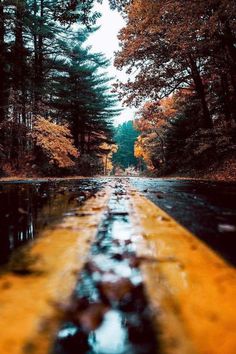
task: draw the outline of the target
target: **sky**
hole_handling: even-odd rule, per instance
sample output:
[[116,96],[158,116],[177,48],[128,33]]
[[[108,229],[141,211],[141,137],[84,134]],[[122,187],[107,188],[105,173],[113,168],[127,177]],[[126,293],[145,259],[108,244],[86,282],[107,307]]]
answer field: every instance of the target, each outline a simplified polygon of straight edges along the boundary
[[[121,15],[116,11],[112,11],[110,8],[107,0],[106,0],[101,4],[97,4],[95,9],[102,14],[101,18],[97,21],[97,25],[101,27],[96,32],[91,34],[87,42],[88,45],[92,46],[92,51],[96,52],[100,52],[104,53],[107,58],[111,60],[111,64],[107,71],[111,77],[115,77],[115,82],[117,78],[122,81],[127,81],[127,75],[124,71],[120,71],[116,69],[113,65],[115,53],[119,48],[119,42],[117,36],[120,30],[125,26],[125,22]],[[134,108],[123,107],[123,111],[121,113],[119,117],[115,118],[114,124],[117,125],[125,121],[131,120],[134,118],[135,110]]]

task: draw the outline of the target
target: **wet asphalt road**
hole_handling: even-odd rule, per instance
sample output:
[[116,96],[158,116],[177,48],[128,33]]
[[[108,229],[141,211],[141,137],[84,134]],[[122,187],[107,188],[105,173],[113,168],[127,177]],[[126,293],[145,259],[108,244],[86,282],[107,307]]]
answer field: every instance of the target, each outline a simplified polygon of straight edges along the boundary
[[12,253],[20,247],[35,239],[44,228],[53,226],[55,222],[59,221],[65,216],[72,214],[75,209],[86,201],[90,197],[103,187],[107,180],[102,178],[96,179],[89,179],[67,180],[56,180],[48,181],[42,180],[22,181],[4,182],[0,183],[0,267],[7,263]]
[[90,179],[51,181],[38,181],[15,183],[0,183],[0,262],[4,274],[4,269],[19,248],[38,236],[43,228],[52,226],[64,217],[76,215],[77,208],[107,184],[113,185],[113,192],[95,241],[92,245],[85,264],[78,277],[78,281],[69,306],[66,311],[64,320],[55,340],[52,354],[62,354],[93,353],[108,353],[151,354],[159,350],[159,341],[156,337],[151,308],[145,293],[135,246],[132,242],[132,225],[129,219],[129,210],[126,206],[127,200],[126,183],[128,179],[131,185],[146,197],[151,200],[221,255],[232,264],[236,266],[236,254],[235,249],[236,241],[236,184],[196,181],[138,178],[118,178],[115,183],[110,183],[111,178],[96,178]]
[[200,239],[226,259],[227,261],[236,266],[236,183],[214,182],[203,181],[183,180],[154,179],[140,178],[130,178],[130,183],[145,196],[165,211],[180,223],[196,235]]
[[127,200],[127,191],[121,179],[113,184],[113,188],[108,205],[108,210],[105,214],[99,228],[95,240],[92,245],[72,296],[70,306],[67,311],[65,318],[57,334],[52,354],[152,354],[157,352],[160,344],[156,336],[153,321],[153,311],[149,305],[141,272],[139,267],[140,261],[136,254],[136,250],[129,213],[129,204]]
[[[232,264],[236,266],[236,183],[211,182],[203,181],[138,178],[128,178],[131,185],[169,214]],[[91,195],[103,187],[109,182],[110,178],[92,178],[94,179],[67,180],[47,182],[43,181],[0,183],[0,264],[4,264],[15,249],[35,238],[40,230],[58,220],[65,215],[71,212]]]

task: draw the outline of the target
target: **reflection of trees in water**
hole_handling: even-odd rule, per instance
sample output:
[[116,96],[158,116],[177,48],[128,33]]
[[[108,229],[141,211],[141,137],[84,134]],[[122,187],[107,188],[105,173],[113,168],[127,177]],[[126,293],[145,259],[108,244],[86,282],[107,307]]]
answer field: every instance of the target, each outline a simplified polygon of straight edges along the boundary
[[19,184],[2,186],[3,187],[0,193],[0,264],[4,264],[8,261],[9,257],[13,250],[33,239],[38,232],[48,225],[56,221],[65,211],[74,206],[78,205],[76,198],[78,196],[73,189],[56,185],[50,186],[45,183],[43,184],[31,184],[25,185]]

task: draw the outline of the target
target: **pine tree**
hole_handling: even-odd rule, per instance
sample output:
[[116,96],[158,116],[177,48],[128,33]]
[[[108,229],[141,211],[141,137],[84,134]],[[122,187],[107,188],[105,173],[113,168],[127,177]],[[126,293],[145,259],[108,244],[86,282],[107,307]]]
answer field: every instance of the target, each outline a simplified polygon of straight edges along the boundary
[[134,145],[137,138],[139,134],[138,131],[134,128],[133,123],[132,121],[128,121],[118,126],[114,137],[115,143],[116,143],[118,148],[117,152],[113,155],[113,164],[118,166],[124,169],[129,167],[132,166],[137,166],[138,161],[137,160],[134,155]]
[[[116,96],[110,93],[110,80],[104,72],[109,62],[102,55],[91,53],[85,43],[88,36],[93,30],[93,25],[99,15],[93,11],[93,1],[21,0],[13,3],[4,1],[0,3],[0,105],[0,130],[2,157],[1,166],[8,158],[16,168],[20,168],[22,162],[28,154],[33,162],[36,142],[30,138],[32,132],[35,128],[36,121],[35,117],[39,115],[44,119],[52,119],[51,124],[59,124],[63,126],[67,123],[73,137],[74,143],[79,153],[93,155],[95,159],[99,160],[104,152],[101,143],[111,144],[113,132],[112,127],[112,118],[120,111],[116,109]],[[78,33],[74,30],[79,27]]]

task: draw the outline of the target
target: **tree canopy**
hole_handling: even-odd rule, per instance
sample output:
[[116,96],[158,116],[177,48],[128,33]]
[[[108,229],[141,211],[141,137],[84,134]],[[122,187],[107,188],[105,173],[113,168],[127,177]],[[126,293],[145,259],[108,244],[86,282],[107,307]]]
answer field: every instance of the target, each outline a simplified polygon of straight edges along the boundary
[[[198,0],[176,0],[168,1],[148,0],[132,0],[124,10],[127,24],[121,31],[119,36],[121,49],[116,55],[115,66],[120,69],[125,69],[130,78],[125,82],[120,82],[117,89],[127,105],[135,105],[140,108],[141,121],[136,125],[141,127],[142,136],[139,140],[139,150],[144,142],[147,160],[151,160],[156,169],[160,168],[158,161],[167,161],[168,168],[177,163],[174,157],[175,163],[171,160],[177,150],[178,143],[185,136],[191,143],[186,150],[191,145],[193,150],[187,150],[194,161],[195,150],[202,151],[200,159],[205,160],[210,152],[217,158],[222,152],[235,150],[236,97],[236,3],[232,0],[214,0],[210,1]],[[165,138],[162,143],[173,134],[173,127],[179,127],[177,136],[175,136],[176,144],[169,149],[173,153],[167,154],[168,147],[163,145],[163,150],[157,158],[157,148],[161,143],[161,138],[165,126]],[[173,113],[169,116],[163,107],[165,97],[174,100]],[[144,126],[149,127],[147,132],[143,131]],[[206,145],[212,147],[206,150]],[[182,142],[182,149],[186,145]],[[201,144],[201,149],[196,148]]]
[[[76,167],[83,154],[92,155],[102,160],[103,149],[101,147],[103,143],[112,143],[112,127],[113,117],[120,112],[116,107],[116,95],[111,93],[110,79],[105,73],[110,62],[100,53],[94,53],[85,45],[89,34],[96,30],[93,25],[100,14],[93,11],[94,1],[75,1],[21,0],[16,2],[2,1],[0,6],[0,131],[2,152],[1,157],[1,169],[7,161],[11,161],[13,167],[18,168],[26,163],[33,165],[37,164],[40,171],[46,163],[42,164],[35,148],[37,134],[44,136],[48,139],[55,139],[54,133],[48,129],[50,125],[56,128],[53,124],[57,124],[59,129],[69,130],[72,139],[71,143],[77,150],[77,155],[73,153],[72,159],[74,162],[55,164],[52,173],[56,172],[57,167]],[[68,153],[72,149],[68,144]],[[45,120],[38,121],[38,116]],[[56,160],[50,159],[51,163]]]

